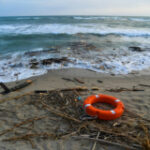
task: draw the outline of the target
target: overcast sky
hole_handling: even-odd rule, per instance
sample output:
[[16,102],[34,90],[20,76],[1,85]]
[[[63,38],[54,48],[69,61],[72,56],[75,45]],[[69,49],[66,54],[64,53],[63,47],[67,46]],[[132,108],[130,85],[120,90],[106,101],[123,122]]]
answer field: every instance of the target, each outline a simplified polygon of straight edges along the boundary
[[150,0],[0,0],[0,16],[18,16],[39,15],[115,15],[119,15],[143,16],[150,16]]

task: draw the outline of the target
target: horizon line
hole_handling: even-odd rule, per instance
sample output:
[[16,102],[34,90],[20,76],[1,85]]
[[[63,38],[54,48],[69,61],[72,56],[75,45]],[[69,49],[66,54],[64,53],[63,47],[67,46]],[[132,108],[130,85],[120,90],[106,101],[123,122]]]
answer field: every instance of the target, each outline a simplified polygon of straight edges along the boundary
[[4,16],[0,16],[1,17],[31,17],[40,16],[41,17],[48,16],[52,17],[50,16],[100,16],[113,17],[150,17],[150,16],[142,15],[2,15]]

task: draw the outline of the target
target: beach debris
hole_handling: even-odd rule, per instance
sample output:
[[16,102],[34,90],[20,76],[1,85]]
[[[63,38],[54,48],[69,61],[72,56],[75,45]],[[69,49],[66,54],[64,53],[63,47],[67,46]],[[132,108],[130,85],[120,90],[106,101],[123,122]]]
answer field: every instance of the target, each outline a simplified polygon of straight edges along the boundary
[[[91,92],[91,88],[83,87],[71,87],[73,88],[59,89],[54,89],[49,91],[45,90],[41,91],[37,91],[16,97],[12,97],[10,101],[2,101],[6,104],[0,103],[5,106],[5,109],[1,109],[1,112],[18,113],[18,112],[24,114],[19,118],[15,118],[15,115],[8,116],[9,121],[10,123],[8,128],[4,128],[0,133],[5,142],[11,142],[26,141],[30,143],[34,147],[36,146],[34,140],[49,138],[55,140],[69,137],[83,139],[92,141],[96,141],[105,145],[111,145],[116,146],[121,148],[136,149],[148,148],[149,137],[150,127],[149,121],[145,120],[145,118],[139,117],[136,113],[125,110],[125,112],[121,118],[114,121],[110,121],[106,122],[93,117],[87,116],[83,108],[83,99]],[[28,117],[28,111],[24,111],[24,106],[28,110],[31,108],[37,108],[35,113],[34,110],[32,116]],[[81,96],[82,93],[82,99],[77,101]],[[17,108],[12,111],[12,107]],[[141,126],[141,122],[145,126],[143,127]],[[39,115],[37,117],[37,110]],[[16,107],[19,105],[21,107]],[[31,109],[31,114],[33,110]],[[22,116],[26,116],[25,118]],[[15,102],[11,101],[14,100]]]
[[135,87],[134,85],[132,89],[126,88],[121,88],[123,87],[119,88],[113,89],[115,88],[111,89],[106,89],[106,91],[113,92],[117,92],[130,91],[134,91],[135,92],[140,91],[144,91],[144,89],[140,89],[136,88]]
[[141,52],[145,50],[139,47],[133,46],[128,48],[131,49],[132,51]]
[[[13,92],[19,90],[31,84],[32,83],[32,80],[27,80],[25,82],[21,83],[20,84],[8,89],[6,86],[5,88],[7,88],[7,89],[0,93],[0,94],[7,94],[11,92]],[[4,86],[4,83],[1,83],[1,85],[3,85]],[[4,88],[4,87],[3,88]]]

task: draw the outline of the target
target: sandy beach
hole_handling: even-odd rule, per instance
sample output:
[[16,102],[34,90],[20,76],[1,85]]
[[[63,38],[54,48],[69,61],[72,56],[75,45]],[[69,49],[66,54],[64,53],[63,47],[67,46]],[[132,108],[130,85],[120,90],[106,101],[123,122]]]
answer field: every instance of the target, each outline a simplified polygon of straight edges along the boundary
[[[149,128],[150,126],[149,122],[150,98],[150,76],[145,73],[140,73],[125,75],[115,76],[113,75],[97,73],[93,71],[81,69],[62,69],[58,70],[50,70],[47,74],[40,76],[29,78],[33,83],[24,88],[20,90],[9,93],[10,94],[0,95],[0,115],[1,119],[0,128],[0,149],[10,150],[22,150],[20,149],[28,150],[32,149],[43,150],[52,150],[50,149],[59,150],[75,150],[79,149],[86,150],[91,150],[95,141],[93,140],[81,138],[81,134],[82,133],[76,133],[77,127],[77,123],[73,121],[69,128],[66,124],[67,120],[42,108],[41,106],[37,106],[40,98],[40,94],[36,95],[37,96],[33,95],[34,91],[41,90],[46,90],[46,91],[70,88],[83,87],[88,89],[90,91],[83,92],[79,92],[80,96],[82,100],[79,102],[77,102],[78,107],[82,109],[83,102],[86,97],[93,94],[98,94],[102,93],[114,96],[121,100],[125,106],[125,111],[122,117],[118,119],[111,121],[96,121],[96,122],[100,128],[98,132],[103,135],[103,129],[106,127],[111,127],[111,124],[113,129],[121,129],[121,133],[119,132],[116,134],[127,134],[132,136],[132,134],[137,132],[138,123],[141,122]],[[128,143],[126,136],[124,135],[123,137],[119,137],[124,141],[123,146],[122,146],[99,142],[97,140],[95,150],[103,150],[108,149],[115,150],[119,150],[128,149],[124,145],[132,147],[134,149],[143,149],[140,144]],[[47,134],[50,132],[56,132],[61,133],[67,130],[68,135],[64,138],[50,138]],[[7,87],[13,87],[25,81],[24,79],[20,81],[10,83],[6,83]],[[60,101],[60,105],[56,106],[56,104],[49,106],[56,110],[61,110],[63,106]],[[76,114],[70,114],[83,123],[88,122],[76,117]],[[38,136],[37,133],[47,133],[46,136],[47,138],[41,138],[41,136],[45,136],[44,134]],[[106,137],[102,139],[112,142],[110,137],[110,139]],[[28,136],[20,139],[18,138],[26,134]],[[69,131],[74,131],[75,133],[70,134]],[[96,138],[97,132],[95,134],[93,138]],[[26,120],[23,124],[18,124]],[[130,125],[126,126],[126,123],[130,123]],[[129,133],[125,133],[130,130],[132,130]],[[142,135],[139,131],[139,137]],[[37,105],[33,103],[37,101]],[[83,134],[88,134],[88,131]],[[68,112],[65,109],[64,112]],[[142,132],[142,129],[138,130]],[[74,138],[79,136],[80,138]],[[91,123],[89,119],[89,124]],[[80,81],[74,80],[76,79]],[[2,92],[2,88],[0,91]]]

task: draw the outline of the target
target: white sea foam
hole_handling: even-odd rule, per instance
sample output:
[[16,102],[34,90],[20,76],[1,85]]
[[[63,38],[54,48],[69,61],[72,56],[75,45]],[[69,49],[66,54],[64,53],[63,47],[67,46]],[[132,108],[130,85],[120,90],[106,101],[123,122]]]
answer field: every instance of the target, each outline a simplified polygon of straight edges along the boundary
[[[4,59],[4,58],[0,60],[0,69],[1,67],[0,74],[0,82],[7,82],[19,80],[34,76],[45,74],[48,70],[52,69],[73,68],[77,68],[90,69],[97,72],[107,73],[122,74],[127,74],[133,71],[137,71],[145,69],[150,67],[150,52],[146,51],[138,53],[130,51],[127,55],[124,55],[125,52],[119,53],[116,51],[115,55],[109,55],[105,56],[95,52],[89,59],[85,59],[85,58],[81,56],[81,58],[70,57],[71,62],[65,63],[65,65],[54,63],[50,65],[45,65],[44,67],[41,63],[38,67],[38,69],[31,69],[30,66],[30,60],[35,58],[39,61],[46,58],[53,58],[52,54],[46,55],[48,54],[36,56],[26,56],[22,53],[15,53],[9,58],[11,59]],[[93,56],[96,59],[92,59]]]
[[23,25],[0,25],[0,33],[3,34],[70,34],[85,33],[98,34],[103,35],[114,34],[118,35],[135,36],[150,36],[150,29],[148,28],[135,28],[119,27],[121,28],[116,27],[112,28],[107,26],[94,24],[57,24],[53,24],[35,25],[31,25],[25,24]]

